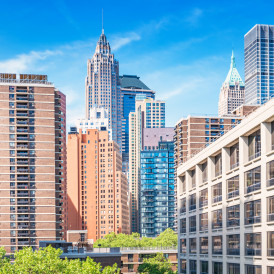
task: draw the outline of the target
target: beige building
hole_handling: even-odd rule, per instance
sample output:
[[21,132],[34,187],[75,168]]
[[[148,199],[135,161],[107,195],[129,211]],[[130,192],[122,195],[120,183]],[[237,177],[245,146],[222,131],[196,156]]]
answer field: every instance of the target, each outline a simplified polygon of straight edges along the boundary
[[270,100],[268,103],[254,111],[239,124],[207,147],[184,163],[180,164],[177,170],[178,194],[178,219],[179,235],[178,256],[179,273],[211,273],[215,274],[224,273],[266,273],[271,274],[274,270],[274,234],[273,230],[274,200],[274,100]]
[[219,97],[218,110],[218,115],[221,116],[228,116],[232,114],[234,110],[238,108],[244,104],[245,92],[245,88],[244,83],[241,78],[236,67],[235,58],[233,52],[232,53],[231,60],[230,69],[227,76],[225,81],[222,86],[221,89]]
[[140,191],[140,155],[142,147],[143,133],[143,128],[165,128],[165,102],[151,98],[144,99],[144,96],[136,96],[136,103],[135,112],[130,112],[129,117],[129,183],[130,199],[131,227],[131,232],[140,232],[140,208],[139,210],[140,199],[139,195]]
[[118,145],[113,141],[109,140],[108,131],[99,131],[96,129],[87,129],[84,135],[80,128],[79,133],[75,132],[68,135],[68,143],[67,147],[68,159],[68,170],[67,174],[68,178],[68,230],[87,230],[87,239],[91,242],[103,237],[112,232],[128,234],[130,232],[129,221],[128,190],[126,176],[122,172],[122,160]]
[[60,240],[66,237],[67,224],[66,176],[66,106],[65,95],[55,89],[54,85],[48,82],[46,75],[0,74],[0,195],[0,246],[4,246],[8,254],[25,246],[38,247],[41,240]]

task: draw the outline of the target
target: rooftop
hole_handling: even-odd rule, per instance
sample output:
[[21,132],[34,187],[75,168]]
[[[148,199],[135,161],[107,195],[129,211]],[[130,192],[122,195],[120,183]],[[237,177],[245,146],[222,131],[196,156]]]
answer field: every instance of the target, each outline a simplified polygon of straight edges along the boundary
[[47,75],[26,74],[21,74],[5,73],[0,73],[0,83],[4,83],[27,84],[36,84],[49,85],[53,86],[53,83],[49,82],[48,83],[48,79]]
[[120,80],[121,89],[122,88],[137,89],[150,90],[150,88],[145,85],[140,79],[141,78],[136,75],[121,75],[123,76],[119,76]]

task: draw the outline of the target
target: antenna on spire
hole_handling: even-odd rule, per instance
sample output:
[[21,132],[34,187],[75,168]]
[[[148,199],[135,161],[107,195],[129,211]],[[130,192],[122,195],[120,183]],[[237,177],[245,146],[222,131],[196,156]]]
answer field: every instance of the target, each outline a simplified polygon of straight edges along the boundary
[[102,34],[104,34],[103,20],[103,7],[102,10]]

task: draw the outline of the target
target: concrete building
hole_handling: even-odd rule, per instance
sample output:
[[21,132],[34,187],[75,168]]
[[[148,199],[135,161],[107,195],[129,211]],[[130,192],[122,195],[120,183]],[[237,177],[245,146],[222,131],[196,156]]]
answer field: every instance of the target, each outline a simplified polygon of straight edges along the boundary
[[103,237],[111,232],[128,234],[130,232],[129,221],[128,194],[128,189],[126,176],[122,172],[122,159],[118,145],[113,141],[109,141],[108,131],[99,131],[96,129],[87,129],[86,135],[81,132],[73,132],[68,135],[68,144],[67,148],[68,158],[68,214],[69,218],[68,227],[69,230],[88,230],[87,239],[91,242]]
[[130,112],[129,117],[129,184],[131,212],[131,228],[132,232],[140,232],[139,220],[140,222],[140,211],[139,209],[140,199],[139,195],[140,191],[140,155],[142,147],[142,134],[144,128],[165,128],[165,102],[163,101],[155,100],[151,98],[147,98],[140,96],[136,96],[136,103],[135,112]]
[[136,97],[142,95],[146,98],[155,98],[155,92],[153,91],[142,82],[138,76],[134,75],[123,75],[119,77],[121,90],[122,102],[122,147],[123,169],[124,173],[128,173],[129,167],[128,162],[129,164],[129,116],[130,112],[135,112]]
[[109,134],[109,140],[112,140],[112,131],[110,127],[109,126],[108,120],[109,114],[108,116],[108,111],[105,107],[101,106],[99,107],[94,107],[90,109],[90,115],[89,119],[78,119],[76,123],[76,126],[78,133],[81,128],[83,134],[85,134],[88,128],[89,129],[96,129],[104,131],[107,130]]
[[122,109],[121,92],[119,84],[119,62],[114,58],[114,54],[111,53],[111,49],[103,30],[97,44],[95,52],[92,58],[87,61],[87,74],[85,86],[86,86],[86,119],[90,119],[90,108],[101,106],[108,110],[109,116],[109,128],[112,129],[113,140],[118,144],[121,150],[122,142]]
[[138,272],[138,267],[143,263],[143,259],[148,258],[152,258],[150,257],[156,256],[157,253],[163,253],[164,257],[169,259],[172,265],[172,270],[176,272],[177,266],[177,249],[173,247],[148,247],[150,248],[142,247],[122,247],[124,248],[120,248],[121,256],[121,273],[126,274],[137,274]]
[[[189,116],[178,121],[175,127],[174,143],[175,159],[175,205],[177,208],[177,184],[176,171],[179,165],[186,161],[201,150],[212,142],[219,138],[223,133],[229,130],[240,122],[242,116],[236,116],[231,117],[225,117],[193,116]],[[236,110],[239,111],[237,112],[246,114],[246,112],[250,113],[250,108],[248,107],[241,111],[242,107]],[[177,230],[177,218],[175,218],[175,226]]]
[[47,82],[47,75],[11,74],[0,74],[0,162],[0,230],[1,234],[0,241],[0,246],[4,246],[8,254],[27,246],[38,248],[40,240],[60,240],[65,238],[67,227],[66,173],[66,96],[54,88],[54,84]]
[[274,62],[273,58],[274,54],[274,25],[255,25],[244,37],[245,65],[245,82],[246,86],[245,91],[245,104],[254,105],[258,104],[259,105],[263,104],[269,100],[274,96]]
[[233,52],[232,53],[231,60],[230,69],[226,78],[221,88],[219,99],[218,110],[218,115],[221,116],[231,116],[234,110],[238,108],[242,105],[244,104],[244,84],[236,68],[235,59]]
[[273,225],[274,177],[274,100],[271,100],[253,112],[238,125],[183,164],[180,164],[177,170],[178,194],[178,215],[179,237],[178,241],[179,273],[233,273],[237,274],[244,273],[273,273],[274,269],[273,255],[274,239]]
[[144,148],[141,152],[141,177],[140,206],[141,216],[140,220],[141,224],[141,235],[145,237],[156,237],[167,228],[174,228],[175,203],[174,186],[174,155],[173,132],[173,128],[158,128],[150,129],[144,129],[144,136],[143,146]]

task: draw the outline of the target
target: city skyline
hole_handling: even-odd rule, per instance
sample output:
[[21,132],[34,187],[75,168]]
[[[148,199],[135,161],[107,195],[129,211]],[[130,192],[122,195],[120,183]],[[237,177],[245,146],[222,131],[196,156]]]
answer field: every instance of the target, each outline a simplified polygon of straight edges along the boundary
[[[272,23],[270,11],[259,14],[261,10],[271,10],[272,3],[262,3],[258,8],[247,7],[245,2],[229,5],[197,2],[183,6],[179,1],[172,1],[169,6],[161,5],[155,7],[153,2],[143,10],[142,5],[125,7],[123,1],[112,8],[104,7],[105,19],[104,26],[106,35],[116,57],[120,64],[120,75],[125,74],[138,75],[153,90],[157,93],[156,99],[167,100],[167,126],[173,126],[181,117],[190,114],[217,114],[217,106],[219,90],[225,78],[232,47],[234,50],[240,75],[244,78],[244,35],[257,23]],[[11,21],[5,14],[0,20],[3,25],[8,24],[15,29],[11,34],[4,29],[0,33],[1,42],[0,67],[1,72],[13,72],[32,73],[36,71],[48,74],[57,87],[67,95],[68,103],[68,127],[75,119],[84,117],[84,104],[83,100],[86,68],[86,61],[94,52],[95,45],[101,32],[101,5],[93,6],[93,18],[85,18],[86,13],[90,6],[86,3],[87,8],[81,10],[72,3],[59,1],[50,6],[51,15],[56,15],[55,23],[49,22],[51,16],[46,16],[50,8],[44,7],[37,15],[31,12],[38,7],[30,5],[22,14],[21,3],[17,2],[13,11],[18,19]],[[14,27],[20,23],[20,29],[29,25],[33,20],[37,20],[37,24],[33,25],[31,32],[23,32]],[[240,15],[245,7],[250,15],[239,23]],[[117,10],[124,18],[116,20]],[[26,18],[32,13],[31,21]],[[8,15],[10,8],[5,6],[7,13]],[[133,17],[134,21],[128,13],[129,9]],[[195,101],[195,105],[186,102]],[[24,21],[20,19],[23,13]]]

